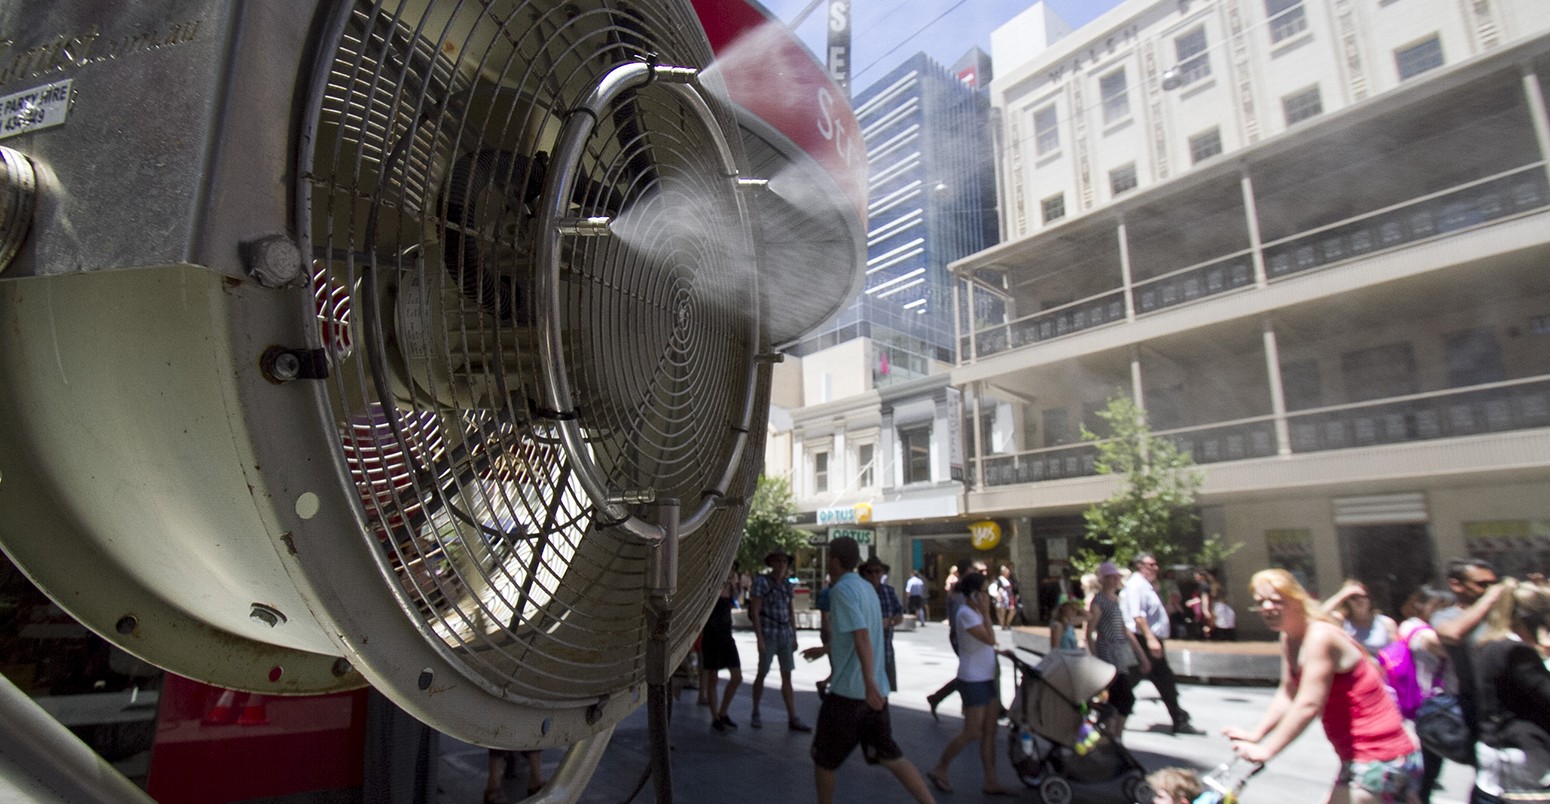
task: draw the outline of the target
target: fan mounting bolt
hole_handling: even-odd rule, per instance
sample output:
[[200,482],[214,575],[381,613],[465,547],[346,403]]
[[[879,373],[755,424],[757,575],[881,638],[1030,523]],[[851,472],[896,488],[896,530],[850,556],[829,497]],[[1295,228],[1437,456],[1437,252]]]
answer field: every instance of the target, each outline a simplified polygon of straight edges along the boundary
[[275,608],[261,603],[252,603],[249,617],[272,628],[284,624],[287,620],[284,614]]
[[283,382],[298,379],[301,369],[300,357],[293,352],[281,350],[274,353],[268,363],[268,373],[276,380]]
[[299,285],[304,275],[301,253],[296,243],[289,238],[281,235],[275,235],[244,242],[243,247],[246,265],[251,276],[262,286],[269,288],[280,288]]

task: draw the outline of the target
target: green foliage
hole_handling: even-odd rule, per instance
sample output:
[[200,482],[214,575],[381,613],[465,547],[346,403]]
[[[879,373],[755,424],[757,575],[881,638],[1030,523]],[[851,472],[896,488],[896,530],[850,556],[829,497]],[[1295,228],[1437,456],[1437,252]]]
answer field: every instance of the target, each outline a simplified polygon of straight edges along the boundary
[[756,574],[762,568],[764,556],[777,550],[795,553],[796,549],[806,544],[807,533],[791,525],[788,520],[796,511],[788,478],[761,475],[752,498],[736,560],[743,569]]
[[1089,545],[1075,556],[1072,564],[1081,571],[1089,571],[1105,559],[1125,567],[1141,552],[1152,552],[1162,565],[1179,564],[1216,567],[1242,544],[1225,544],[1217,534],[1202,538],[1195,496],[1204,478],[1189,454],[1172,441],[1153,434],[1143,412],[1127,397],[1114,397],[1098,415],[1107,425],[1108,437],[1103,439],[1083,426],[1082,438],[1097,444],[1096,470],[1101,474],[1122,475],[1125,484],[1114,496],[1083,511]]

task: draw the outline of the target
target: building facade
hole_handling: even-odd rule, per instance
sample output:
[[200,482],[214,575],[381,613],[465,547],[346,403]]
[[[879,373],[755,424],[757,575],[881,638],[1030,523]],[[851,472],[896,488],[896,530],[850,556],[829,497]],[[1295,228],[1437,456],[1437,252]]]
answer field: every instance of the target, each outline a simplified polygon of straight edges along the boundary
[[[805,358],[859,338],[869,340],[867,388],[926,376],[951,365],[954,335],[951,278],[946,266],[952,261],[985,248],[996,241],[995,189],[987,119],[988,103],[985,92],[921,53],[855,95],[852,103],[866,148],[869,173],[866,276],[863,292],[840,314],[786,351]],[[845,388],[813,388],[819,402],[842,397]],[[982,79],[985,71],[981,66],[969,74]],[[835,362],[848,362],[849,355],[835,355]]]
[[1155,430],[1187,445],[1205,473],[1201,499],[1205,529],[1244,545],[1225,566],[1231,600],[1244,610],[1248,574],[1267,566],[1287,566],[1325,596],[1349,576],[1367,581],[1389,610],[1421,581],[1439,579],[1447,558],[1469,554],[1492,558],[1508,573],[1550,567],[1550,116],[1550,3],[1528,0],[1132,0],[998,76],[991,86],[1003,243],[954,264],[961,311],[999,309],[997,316],[961,313],[953,386],[962,390],[977,439],[965,514],[1023,522],[1041,578],[1060,576],[1083,535],[1076,514],[1115,491],[1114,479],[1094,474],[1093,448],[1077,435],[1116,394],[1137,400]]

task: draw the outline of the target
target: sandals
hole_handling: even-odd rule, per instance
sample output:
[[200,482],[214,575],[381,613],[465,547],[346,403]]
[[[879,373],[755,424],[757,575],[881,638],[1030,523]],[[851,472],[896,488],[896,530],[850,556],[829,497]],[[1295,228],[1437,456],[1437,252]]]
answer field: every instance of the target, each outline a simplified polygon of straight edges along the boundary
[[925,776],[935,788],[941,792],[952,794],[953,790],[943,777],[936,774],[935,771],[928,771]]

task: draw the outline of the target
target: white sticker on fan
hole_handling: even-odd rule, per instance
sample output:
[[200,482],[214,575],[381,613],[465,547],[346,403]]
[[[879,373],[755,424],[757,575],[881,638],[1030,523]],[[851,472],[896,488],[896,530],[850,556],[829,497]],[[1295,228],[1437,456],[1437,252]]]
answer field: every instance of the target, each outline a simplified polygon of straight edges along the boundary
[[431,352],[429,324],[433,312],[423,272],[417,270],[403,282],[398,293],[396,327],[400,348],[408,360],[423,360],[429,358]]
[[301,519],[309,520],[316,516],[320,509],[320,499],[317,494],[310,492],[305,492],[298,496],[295,503],[295,512]]
[[68,113],[73,79],[67,79],[0,97],[0,139],[64,124]]

